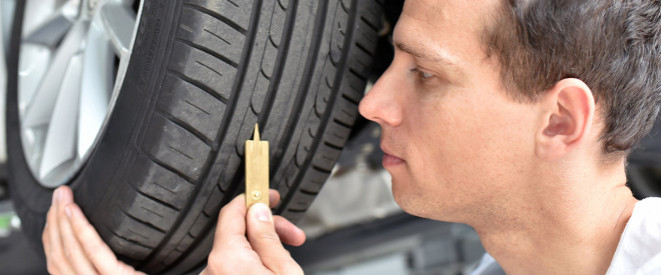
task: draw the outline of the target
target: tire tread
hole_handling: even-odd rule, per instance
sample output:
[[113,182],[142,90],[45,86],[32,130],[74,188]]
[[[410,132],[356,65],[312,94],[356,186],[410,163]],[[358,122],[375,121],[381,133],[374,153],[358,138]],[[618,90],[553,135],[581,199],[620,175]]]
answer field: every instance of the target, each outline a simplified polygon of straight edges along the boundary
[[[280,191],[283,199],[275,212],[295,221],[302,216],[320,190],[339,156],[357,116],[357,105],[361,97],[377,39],[374,32],[380,21],[364,11],[380,7],[376,1],[298,0],[227,1],[213,0],[185,0],[181,6],[171,49],[159,95],[154,98],[153,111],[143,118],[145,134],[136,143],[134,156],[128,159],[130,168],[123,178],[134,193],[121,196],[115,207],[122,210],[107,218],[103,231],[113,249],[131,261],[140,261],[139,269],[149,272],[185,272],[174,268],[186,261],[187,255],[205,253],[196,249],[200,241],[210,234],[221,206],[242,190],[243,173],[242,169],[243,141],[251,137],[254,123],[259,123],[263,139],[273,139],[271,155],[272,187]],[[302,7],[315,6],[316,16]],[[233,44],[240,52],[229,50],[224,44]],[[298,33],[303,29],[308,29],[305,36]]]

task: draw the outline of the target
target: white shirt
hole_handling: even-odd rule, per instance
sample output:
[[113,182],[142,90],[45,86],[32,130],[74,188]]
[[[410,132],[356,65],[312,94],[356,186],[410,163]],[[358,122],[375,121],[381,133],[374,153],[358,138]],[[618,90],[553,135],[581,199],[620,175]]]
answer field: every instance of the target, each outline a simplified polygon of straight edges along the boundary
[[632,215],[625,228],[607,273],[607,275],[626,274],[661,274],[661,198],[647,198],[636,203]]
[[[606,274],[610,275],[633,274],[639,275],[656,274],[661,274],[661,198],[647,198],[636,203],[632,215],[627,224],[624,230],[612,261]],[[477,268],[470,275],[481,275],[504,274],[498,263],[489,255],[485,254]]]

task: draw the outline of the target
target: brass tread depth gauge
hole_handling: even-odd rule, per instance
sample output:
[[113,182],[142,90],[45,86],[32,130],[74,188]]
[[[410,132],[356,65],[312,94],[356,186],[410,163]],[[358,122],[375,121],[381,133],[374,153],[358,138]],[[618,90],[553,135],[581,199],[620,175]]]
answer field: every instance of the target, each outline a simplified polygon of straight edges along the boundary
[[246,202],[248,209],[255,203],[261,202],[269,206],[269,148],[268,141],[261,141],[257,124],[255,124],[254,135],[253,140],[246,140],[245,145],[245,190]]

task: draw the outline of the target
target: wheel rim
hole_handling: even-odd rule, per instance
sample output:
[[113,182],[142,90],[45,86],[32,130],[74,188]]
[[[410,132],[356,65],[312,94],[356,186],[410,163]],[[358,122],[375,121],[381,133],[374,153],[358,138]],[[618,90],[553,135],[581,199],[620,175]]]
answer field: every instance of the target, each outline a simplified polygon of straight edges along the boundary
[[21,138],[26,161],[33,175],[43,186],[52,188],[66,183],[74,176],[86,161],[104,129],[117,97],[124,78],[142,8],[142,0],[35,0],[26,2],[19,59],[18,100]]

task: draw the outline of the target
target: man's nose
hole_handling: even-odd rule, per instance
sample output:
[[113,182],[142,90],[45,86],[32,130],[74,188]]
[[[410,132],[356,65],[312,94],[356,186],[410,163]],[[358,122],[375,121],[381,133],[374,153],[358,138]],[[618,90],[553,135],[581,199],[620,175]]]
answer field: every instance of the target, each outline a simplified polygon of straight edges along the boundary
[[379,79],[361,101],[359,105],[359,111],[362,116],[383,126],[388,126],[395,127],[401,124],[402,120],[401,95],[404,91],[398,91],[402,86],[403,83],[394,78],[390,67]]

